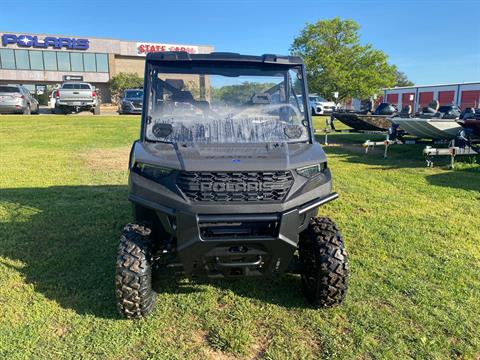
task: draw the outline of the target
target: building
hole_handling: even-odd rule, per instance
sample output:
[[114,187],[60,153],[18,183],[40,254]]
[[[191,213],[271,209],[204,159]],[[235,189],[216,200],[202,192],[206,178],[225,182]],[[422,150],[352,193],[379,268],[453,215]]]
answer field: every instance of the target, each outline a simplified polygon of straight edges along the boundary
[[0,32],[1,37],[0,56],[0,84],[24,84],[31,92],[40,93],[66,80],[80,80],[88,82],[95,86],[103,102],[107,103],[111,101],[110,91],[107,84],[111,77],[121,72],[134,72],[143,77],[145,57],[148,52],[172,51],[186,51],[192,53],[208,53],[214,50],[213,46],[157,43],[100,38],[37,34],[28,34],[8,32]]
[[398,109],[402,109],[406,105],[411,105],[414,111],[421,111],[422,108],[427,106],[434,99],[438,100],[441,105],[449,105],[454,104],[460,107],[462,110],[467,107],[480,107],[480,82],[471,82],[467,83],[462,83],[435,85],[404,87],[397,87],[388,89],[384,89],[384,94],[377,101],[385,101],[393,104],[398,105]]

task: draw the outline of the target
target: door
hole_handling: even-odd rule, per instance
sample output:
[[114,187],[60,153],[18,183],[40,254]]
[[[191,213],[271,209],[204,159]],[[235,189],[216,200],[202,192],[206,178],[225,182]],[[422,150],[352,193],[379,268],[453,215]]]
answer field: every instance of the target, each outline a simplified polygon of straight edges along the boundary
[[393,105],[398,106],[398,94],[387,94],[387,103],[389,103]]
[[454,100],[455,92],[454,90],[450,91],[440,91],[438,95],[438,100],[440,105],[450,105],[454,104]]
[[467,107],[473,107],[477,108],[480,107],[480,90],[471,90],[467,91],[462,91],[461,96],[461,106],[460,106],[462,110],[466,108]]
[[412,109],[412,111],[414,111],[415,93],[411,92],[413,93],[403,93],[402,96],[401,103],[401,107],[399,110],[399,111],[405,107],[406,105],[410,105]]
[[419,95],[418,109],[417,110],[421,111],[423,107],[428,107],[429,103],[433,100],[433,92],[420,92]]

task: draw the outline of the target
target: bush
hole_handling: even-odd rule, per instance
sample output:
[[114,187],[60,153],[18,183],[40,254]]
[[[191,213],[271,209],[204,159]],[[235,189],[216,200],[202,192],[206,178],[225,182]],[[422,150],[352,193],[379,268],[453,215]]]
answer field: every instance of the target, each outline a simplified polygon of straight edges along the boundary
[[143,78],[136,73],[124,73],[122,72],[110,78],[109,85],[111,91],[112,99],[112,103],[116,104],[120,96],[125,89],[132,88],[143,88]]

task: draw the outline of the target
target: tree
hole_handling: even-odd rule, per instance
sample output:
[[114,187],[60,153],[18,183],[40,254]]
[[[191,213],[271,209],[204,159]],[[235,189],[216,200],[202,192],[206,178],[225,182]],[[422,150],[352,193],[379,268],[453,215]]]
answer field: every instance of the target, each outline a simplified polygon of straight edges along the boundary
[[274,86],[276,83],[262,83],[244,81],[243,83],[234,85],[226,85],[216,88],[212,88],[212,101],[219,101],[223,103],[231,105],[235,105],[242,104],[247,102],[251,99],[253,95],[264,91]]
[[396,80],[395,87],[403,87],[414,86],[414,83],[407,78],[406,74],[402,72],[397,70],[396,76]]
[[112,76],[109,82],[109,86],[112,94],[112,99],[113,103],[117,103],[119,97],[124,90],[130,88],[143,88],[143,78],[136,73],[127,73],[121,72],[113,76]]
[[294,41],[291,47],[292,54],[303,57],[307,70],[307,78],[310,91],[318,93],[323,97],[331,100],[335,91],[339,93],[339,101],[348,98],[367,98],[378,92],[385,87],[392,87],[395,83],[397,70],[395,66],[388,63],[386,54],[379,50],[373,48],[371,44],[361,45],[359,41],[359,26],[354,20],[342,20],[337,17],[330,20],[321,20],[313,24],[307,24],[298,37]]

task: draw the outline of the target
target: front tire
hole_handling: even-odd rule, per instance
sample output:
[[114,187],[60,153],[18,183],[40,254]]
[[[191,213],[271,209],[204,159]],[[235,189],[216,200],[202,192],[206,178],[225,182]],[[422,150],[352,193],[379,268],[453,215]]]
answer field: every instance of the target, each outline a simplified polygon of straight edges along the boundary
[[31,113],[31,109],[30,104],[27,104],[26,108],[23,111],[23,115],[30,115]]
[[156,295],[152,287],[152,270],[151,230],[143,225],[133,224],[129,224],[124,228],[119,244],[116,268],[115,285],[117,301],[117,307],[121,315],[128,319],[136,319],[144,317],[150,314],[154,309]]
[[347,255],[342,237],[335,223],[327,217],[311,218],[308,228],[300,234],[299,251],[299,256],[302,267],[301,279],[303,291],[308,301],[316,307],[331,307],[339,305],[343,302],[347,291],[348,269]]

